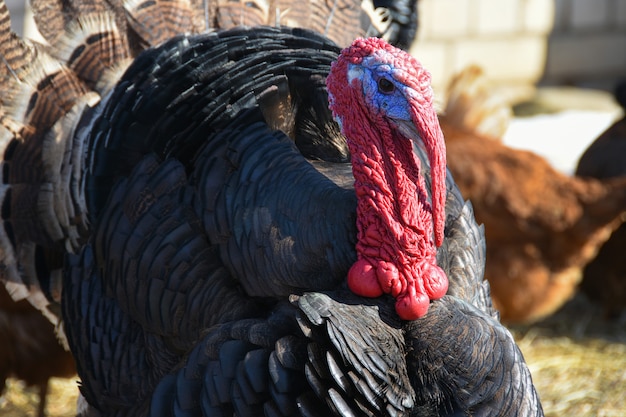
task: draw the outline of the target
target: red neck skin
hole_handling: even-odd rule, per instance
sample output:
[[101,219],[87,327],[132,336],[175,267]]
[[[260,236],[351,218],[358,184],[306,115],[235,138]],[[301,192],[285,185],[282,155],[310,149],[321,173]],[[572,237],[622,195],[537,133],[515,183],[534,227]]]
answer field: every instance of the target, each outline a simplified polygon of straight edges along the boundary
[[396,298],[396,311],[402,319],[413,320],[426,314],[431,299],[437,299],[446,294],[448,284],[446,274],[436,265],[436,248],[432,239],[433,233],[432,211],[427,199],[427,192],[423,178],[419,173],[419,162],[414,155],[410,140],[396,135],[385,120],[381,118],[374,124],[352,124],[344,119],[344,126],[360,126],[360,131],[348,136],[360,135],[359,140],[349,140],[357,199],[357,261],[349,271],[348,284],[352,291],[362,296],[375,297],[387,293]]
[[[348,61],[355,64],[359,63],[369,40],[357,40],[350,51],[334,65],[327,79],[331,109],[341,125],[350,147],[357,200],[357,260],[348,273],[348,286],[354,293],[368,297],[377,297],[386,292],[396,298],[396,310],[401,319],[414,320],[426,314],[431,300],[441,298],[447,292],[448,284],[446,273],[436,264],[436,246],[433,240],[433,221],[435,221],[437,245],[443,241],[443,208],[445,204],[445,147],[442,134],[429,95],[420,96],[420,86],[428,82],[430,78],[417,78],[412,87],[418,94],[411,116],[429,154],[433,184],[433,210],[428,202],[424,179],[420,174],[419,162],[413,152],[411,139],[403,136],[394,126],[395,122],[379,111],[368,106],[359,79],[348,80]],[[394,52],[392,47],[383,45],[403,60],[403,52]],[[382,41],[373,39],[372,44],[379,47]],[[420,64],[410,63],[413,69]]]

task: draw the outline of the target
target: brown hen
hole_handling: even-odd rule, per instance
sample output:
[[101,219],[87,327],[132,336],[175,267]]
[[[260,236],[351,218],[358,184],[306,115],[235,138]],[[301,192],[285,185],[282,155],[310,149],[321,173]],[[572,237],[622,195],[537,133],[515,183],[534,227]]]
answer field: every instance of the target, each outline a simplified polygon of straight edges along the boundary
[[[557,171],[543,158],[531,152],[513,149],[494,139],[493,129],[480,131],[480,126],[502,126],[502,113],[490,98],[484,106],[487,95],[471,93],[484,92],[484,88],[476,88],[475,83],[484,83],[473,68],[459,75],[451,82],[449,96],[451,100],[440,120],[446,140],[449,167],[464,196],[472,201],[478,221],[484,223],[487,242],[487,259],[485,276],[490,282],[494,302],[501,313],[503,321],[514,323],[536,321],[553,313],[574,294],[582,276],[582,270],[588,262],[594,258],[600,247],[622,222],[621,216],[626,210],[626,179],[604,180],[586,179],[568,176]],[[479,114],[471,120],[464,116],[464,111]]]

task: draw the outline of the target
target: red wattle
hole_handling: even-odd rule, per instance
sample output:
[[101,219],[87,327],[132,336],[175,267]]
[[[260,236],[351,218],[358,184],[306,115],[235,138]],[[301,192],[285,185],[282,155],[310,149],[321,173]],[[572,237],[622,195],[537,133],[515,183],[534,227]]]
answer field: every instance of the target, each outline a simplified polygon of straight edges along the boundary
[[395,307],[396,311],[401,319],[406,320],[415,320],[420,318],[426,314],[429,307],[430,301],[427,295],[415,291],[413,286],[409,292],[397,297]]
[[424,288],[428,297],[432,300],[438,299],[442,297],[446,294],[448,287],[448,278],[444,271],[438,265],[429,265],[423,272],[422,276]]
[[399,272],[396,266],[390,262],[382,261],[378,261],[376,269],[376,275],[381,288],[384,293],[389,293],[396,298],[402,290],[402,283],[399,277]]
[[364,259],[359,259],[349,270],[347,279],[348,287],[356,294],[361,296],[373,298],[381,296],[384,293],[377,278],[376,270],[371,263]]

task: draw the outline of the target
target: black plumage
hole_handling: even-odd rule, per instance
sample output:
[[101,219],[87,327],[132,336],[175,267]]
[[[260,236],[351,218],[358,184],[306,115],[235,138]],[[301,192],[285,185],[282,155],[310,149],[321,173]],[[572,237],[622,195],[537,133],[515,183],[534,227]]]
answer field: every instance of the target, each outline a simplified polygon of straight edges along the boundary
[[[102,151],[118,162],[120,156],[148,155],[128,162],[129,170],[114,165],[125,179],[113,186],[109,201],[103,204],[90,244],[73,261],[64,288],[78,292],[64,294],[64,317],[83,317],[65,324],[72,345],[85,356],[78,362],[83,381],[82,390],[88,401],[105,413],[146,412],[151,414],[256,415],[443,415],[482,411],[485,415],[540,414],[540,406],[533,390],[527,367],[509,332],[497,322],[482,275],[484,266],[484,235],[473,219],[473,213],[448,175],[447,232],[438,260],[450,278],[449,295],[433,303],[432,310],[420,321],[404,323],[396,317],[390,297],[371,300],[358,297],[344,289],[343,277],[354,259],[354,198],[345,162],[327,162],[324,171],[315,169],[320,158],[345,160],[341,137],[337,135],[317,159],[304,159],[296,145],[303,135],[297,121],[299,100],[283,103],[296,115],[283,131],[272,130],[272,113],[262,110],[272,93],[297,98],[301,79],[321,77],[338,50],[308,32],[257,28],[175,39],[134,63],[98,114],[91,129],[93,141],[107,146],[91,146],[94,162]],[[233,106],[223,102],[217,112],[203,93],[228,88],[223,77],[249,84],[250,88],[230,88]],[[134,345],[128,351],[85,337],[89,329],[106,327],[100,316],[122,344]],[[253,74],[239,69],[255,62],[257,53],[272,57],[264,68]],[[175,68],[177,83],[162,81],[152,69]],[[102,400],[101,392],[119,392],[124,385],[124,404]],[[93,313],[78,314],[84,294],[102,294],[88,303]],[[142,127],[140,114],[145,106],[160,119]],[[227,60],[234,73],[195,71],[195,67],[223,67]],[[135,137],[124,125],[130,119],[138,131],[155,133]],[[198,112],[178,112],[178,106],[199,108]],[[132,374],[125,375],[128,363],[136,364]],[[190,63],[180,63],[180,56],[189,56]],[[185,55],[181,45],[196,51]],[[180,150],[175,139],[186,138]],[[257,94],[240,94],[231,91],[253,91]],[[184,100],[171,101],[185,91]],[[100,187],[110,185],[105,181],[94,181]],[[212,53],[212,45],[225,53]],[[153,88],[161,83],[170,89]],[[325,99],[324,89],[315,90]],[[316,52],[324,44],[327,52]]]
[[[474,220],[471,205],[462,199],[449,172],[447,178],[446,237],[436,257],[450,280],[448,295],[432,303],[429,313],[418,321],[400,321],[389,296],[372,299],[356,296],[345,287],[345,276],[356,259],[355,191],[346,142],[329,111],[324,79],[340,50],[332,41],[311,31],[292,28],[246,27],[203,34],[177,36],[138,55],[100,101],[72,111],[73,123],[62,143],[71,143],[79,212],[85,218],[84,244],[71,249],[62,266],[62,315],[67,339],[76,358],[81,392],[88,404],[81,415],[331,416],[511,415],[542,415],[541,407],[525,363],[509,332],[499,323],[490,301],[488,284],[482,280],[485,253],[483,229]],[[414,152],[427,164],[423,151],[416,147]]]

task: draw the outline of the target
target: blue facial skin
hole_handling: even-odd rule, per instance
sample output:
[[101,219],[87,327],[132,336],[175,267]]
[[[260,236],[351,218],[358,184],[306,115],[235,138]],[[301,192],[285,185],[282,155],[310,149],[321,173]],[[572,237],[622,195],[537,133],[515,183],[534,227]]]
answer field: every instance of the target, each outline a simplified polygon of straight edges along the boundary
[[423,146],[420,136],[411,117],[409,106],[409,100],[417,95],[417,92],[403,84],[394,77],[394,72],[403,71],[385,63],[381,63],[374,57],[368,57],[363,59],[362,63],[350,65],[348,72],[348,81],[352,82],[356,77],[360,80],[366,100],[373,112],[382,114],[393,121],[396,129],[402,136],[415,142],[419,146]]
[[408,101],[406,95],[410,89],[395,79],[393,75],[396,70],[389,64],[376,62],[375,57],[366,57],[360,65],[352,65],[349,67],[348,78],[350,82],[356,77],[360,78],[364,94],[372,109],[382,112],[391,119],[409,121],[411,120]]

